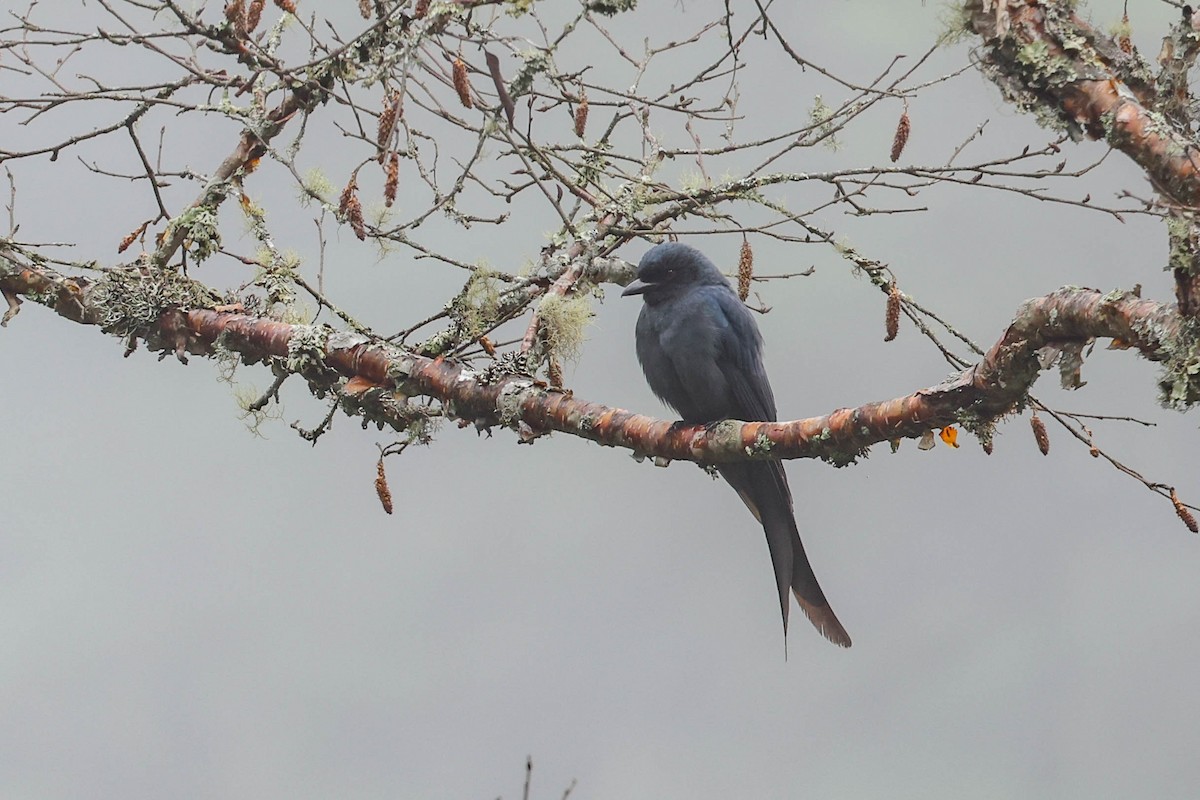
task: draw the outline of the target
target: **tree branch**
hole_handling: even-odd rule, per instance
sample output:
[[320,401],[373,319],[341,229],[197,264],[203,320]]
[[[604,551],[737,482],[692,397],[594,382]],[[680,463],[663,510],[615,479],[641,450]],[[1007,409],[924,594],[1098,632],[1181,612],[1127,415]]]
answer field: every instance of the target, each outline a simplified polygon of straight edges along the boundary
[[[964,9],[966,26],[984,40],[982,69],[1014,106],[1035,114],[1043,125],[1066,129],[1076,140],[1085,134],[1106,141],[1141,166],[1172,213],[1170,266],[1174,269],[1179,307],[1186,316],[1200,316],[1200,235],[1193,220],[1180,214],[1200,207],[1200,148],[1186,124],[1179,124],[1180,90],[1187,98],[1186,88],[1164,79],[1156,85],[1149,66],[1131,47],[1129,52],[1074,13],[1068,3],[1019,0],[969,0]],[[1200,18],[1188,8],[1172,36],[1166,40],[1162,56],[1164,74],[1186,73],[1197,52]]]
[[[654,457],[712,463],[763,458],[818,457],[840,466],[851,463],[877,442],[919,437],[928,430],[958,423],[987,442],[995,421],[1026,404],[1029,390],[1045,366],[1037,352],[1044,347],[1080,346],[1098,337],[1111,337],[1166,366],[1161,384],[1167,401],[1180,407],[1200,402],[1200,348],[1195,331],[1173,307],[1129,294],[1068,287],[1024,303],[1006,332],[978,363],[940,384],[895,399],[832,412],[824,416],[781,423],[727,421],[709,426],[686,426],[583,400],[524,375],[506,374],[498,367],[482,371],[442,358],[427,358],[364,335],[310,325],[293,325],[266,318],[208,308],[163,307],[145,315],[133,331],[111,323],[112,310],[102,306],[114,294],[105,284],[117,280],[152,280],[147,271],[110,270],[98,281],[66,277],[11,253],[0,257],[0,290],[23,295],[81,324],[104,324],[107,331],[143,339],[153,351],[210,355],[218,351],[236,353],[247,365],[270,359],[278,369],[305,377],[316,394],[335,391],[358,402],[342,406],[379,424],[405,430],[414,418],[404,411],[408,396],[425,396],[440,402],[446,415],[481,429],[499,426],[517,429],[525,440],[555,430]],[[204,296],[193,288],[190,297]]]

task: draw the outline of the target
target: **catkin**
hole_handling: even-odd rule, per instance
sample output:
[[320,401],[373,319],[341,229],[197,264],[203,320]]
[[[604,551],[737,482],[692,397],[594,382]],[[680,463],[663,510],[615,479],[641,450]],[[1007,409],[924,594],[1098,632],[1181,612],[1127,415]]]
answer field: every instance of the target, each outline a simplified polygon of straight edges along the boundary
[[395,200],[398,188],[399,168],[399,154],[393,151],[388,163],[384,190],[385,206],[389,208],[392,206]]
[[265,4],[265,0],[251,0],[246,13],[246,18],[245,27],[248,33],[254,31],[258,26],[261,20],[262,14]]
[[1031,418],[1031,426],[1040,452],[1044,455],[1048,455],[1050,444],[1047,430],[1045,424],[1035,412]]
[[739,255],[738,270],[738,296],[743,302],[747,301],[753,272],[753,252],[749,240],[743,239]]
[[456,58],[453,64],[453,84],[461,103],[464,108],[471,109],[473,106],[469,91],[469,84],[466,65],[464,61],[460,58]]
[[393,503],[385,472],[383,458],[381,457],[378,462],[377,467],[377,476],[375,480],[375,488],[379,499],[386,513],[390,515],[393,513]]
[[907,108],[902,114],[898,122],[895,132],[890,154],[890,158],[892,162],[898,161],[908,141],[911,130],[911,123]]
[[589,110],[589,102],[585,93],[581,98],[575,109],[574,120],[574,131],[577,137],[582,138],[585,136],[587,122]]
[[394,130],[400,116],[401,108],[401,96],[399,92],[393,92],[384,99],[384,107],[380,114],[377,130],[377,138],[376,142],[380,152],[379,159],[381,163],[388,148]]
[[244,5],[242,0],[232,0],[225,5],[224,14],[227,20],[238,33],[244,33],[245,29],[246,21]]
[[1177,514],[1181,520],[1190,531],[1194,533],[1200,533],[1196,518],[1177,496],[1176,491],[1172,488],[1170,498]]
[[341,194],[339,201],[339,214],[349,222],[354,233],[359,240],[365,240],[366,234],[361,202],[357,195],[357,185],[356,178],[352,177]]
[[890,288],[886,304],[885,319],[885,342],[889,342],[895,339],[898,334],[899,321],[901,309],[901,293],[897,286],[893,283]]

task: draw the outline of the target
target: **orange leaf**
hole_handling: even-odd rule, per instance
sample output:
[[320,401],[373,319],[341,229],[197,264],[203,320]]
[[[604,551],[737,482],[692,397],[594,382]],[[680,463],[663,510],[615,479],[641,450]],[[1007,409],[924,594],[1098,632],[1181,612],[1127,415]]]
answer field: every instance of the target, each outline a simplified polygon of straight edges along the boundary
[[952,426],[947,426],[940,430],[940,438],[948,445],[955,448],[960,447],[957,443],[957,429]]

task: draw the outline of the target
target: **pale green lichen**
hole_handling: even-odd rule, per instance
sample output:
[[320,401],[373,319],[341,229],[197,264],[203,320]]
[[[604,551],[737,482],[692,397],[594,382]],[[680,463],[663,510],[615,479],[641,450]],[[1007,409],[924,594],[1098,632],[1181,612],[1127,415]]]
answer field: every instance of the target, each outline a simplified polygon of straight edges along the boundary
[[765,432],[760,431],[753,444],[745,448],[745,451],[748,456],[760,456],[769,454],[772,450],[774,445]]
[[324,368],[329,329],[323,326],[307,325],[309,326],[294,326],[293,331],[288,341],[288,353],[285,366],[289,372],[300,373],[313,368]]
[[550,294],[543,299],[538,309],[547,341],[552,351],[560,357],[572,361],[577,359],[586,338],[586,329],[593,317],[589,295],[580,293],[574,293],[569,296]]
[[509,92],[512,98],[517,98],[529,92],[536,77],[547,71],[550,65],[550,58],[548,52],[541,50],[526,50],[518,52],[518,56],[522,59],[523,63],[517,74],[509,85]]
[[477,338],[495,319],[500,302],[500,284],[495,273],[481,266],[474,271],[461,292],[450,304],[450,314],[461,326],[461,334],[467,338]]
[[1016,58],[1017,62],[1026,68],[1025,80],[1032,86],[1057,87],[1076,79],[1077,75],[1070,59],[1060,55],[1051,55],[1049,45],[1039,40],[1025,44],[1017,51]]
[[824,139],[825,146],[832,150],[838,150],[842,146],[835,134],[837,129],[833,121],[835,112],[826,104],[821,96],[817,94],[814,98],[813,105],[809,112],[810,123],[816,130],[817,137]]
[[98,282],[92,290],[91,304],[100,310],[100,326],[106,332],[122,335],[140,332],[158,323],[163,312],[172,308],[205,308],[214,306],[219,300],[207,288],[173,270],[112,269],[105,272],[105,280]]
[[183,231],[185,236],[185,244],[190,246],[193,255],[197,262],[202,262],[218,251],[221,244],[221,238],[218,228],[218,219],[215,209],[203,205],[191,207],[170,222],[167,228],[167,237],[172,236],[176,230]]
[[1160,401],[1167,407],[1177,411],[1185,411],[1200,402],[1200,323],[1193,319],[1186,319],[1180,323],[1178,330],[1173,333],[1163,329],[1160,323],[1149,320],[1140,323],[1134,327],[1140,334],[1160,343],[1159,355],[1163,362],[1163,368],[1159,377]]
[[310,168],[305,174],[302,183],[302,189],[299,199],[302,204],[306,206],[316,199],[324,203],[330,203],[332,198],[336,196],[337,191],[332,183],[319,168]]

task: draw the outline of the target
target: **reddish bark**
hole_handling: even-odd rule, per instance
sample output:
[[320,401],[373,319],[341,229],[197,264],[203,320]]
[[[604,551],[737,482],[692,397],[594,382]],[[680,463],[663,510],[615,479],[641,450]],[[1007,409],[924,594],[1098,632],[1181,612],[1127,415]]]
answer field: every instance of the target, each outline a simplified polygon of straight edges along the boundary
[[[1158,88],[1149,82],[1150,67],[1134,52],[1127,52],[1072,11],[1068,3],[1037,0],[970,0],[966,6],[972,30],[984,39],[986,61],[994,71],[1001,88],[1009,93],[1017,86],[1028,98],[1012,98],[1017,105],[1039,106],[1055,110],[1068,126],[1077,126],[1094,138],[1103,139],[1141,166],[1167,205],[1191,210],[1200,205],[1200,148],[1186,125],[1177,124],[1187,85],[1160,77]],[[1172,242],[1177,301],[1184,316],[1200,315],[1200,261],[1192,250]],[[1190,13],[1175,30],[1181,43],[1164,50],[1163,76],[1178,73],[1185,77],[1198,50],[1192,40],[1199,17]],[[1190,217],[1183,220],[1192,231],[1195,227]]]
[[[1068,288],[1026,302],[1006,332],[978,364],[944,383],[901,397],[792,422],[732,422],[709,426],[686,426],[587,401],[524,376],[491,376],[450,360],[424,357],[366,337],[321,326],[292,325],[269,319],[210,309],[164,309],[154,324],[136,333],[152,350],[211,354],[216,342],[250,364],[270,357],[322,390],[334,388],[341,378],[353,379],[356,396],[378,389],[439,399],[447,414],[481,427],[511,426],[527,437],[556,430],[651,456],[712,463],[765,457],[784,458],[820,457],[837,464],[849,463],[873,443],[920,436],[929,430],[957,424],[981,431],[1025,402],[1029,388],[1041,372],[1037,350],[1047,345],[1081,344],[1097,337],[1113,337],[1153,361],[1186,360],[1195,346],[1188,344],[1181,316],[1175,308],[1124,293],[1102,294],[1096,290]],[[98,324],[103,315],[93,301],[99,284],[62,276],[48,268],[0,259],[0,290],[29,297],[77,323]],[[409,423],[389,403],[378,403],[359,406],[373,418],[402,427]]]

